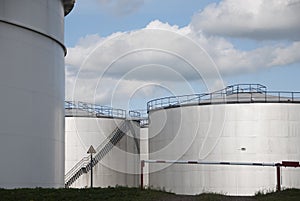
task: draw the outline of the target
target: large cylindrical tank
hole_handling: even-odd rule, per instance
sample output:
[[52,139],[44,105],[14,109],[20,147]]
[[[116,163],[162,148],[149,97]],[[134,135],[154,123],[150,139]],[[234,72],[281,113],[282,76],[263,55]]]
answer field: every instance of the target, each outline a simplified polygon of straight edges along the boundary
[[[110,149],[109,147],[103,156],[93,168],[93,187],[124,186],[137,187],[139,184],[139,170],[140,154],[139,156],[140,146],[139,140],[140,130],[139,123],[136,121],[132,121],[126,120],[125,112],[113,112],[117,110],[110,109],[97,112],[101,115],[96,115],[89,110],[84,111],[79,108],[75,109],[74,108],[70,111],[77,111],[70,114],[67,109],[65,121],[66,125],[65,129],[66,139],[66,151],[65,149],[66,163],[65,169],[66,175],[66,181],[76,173],[76,171],[82,167],[86,166],[89,161],[89,154],[86,153],[91,145],[96,149],[94,157],[102,151],[100,150],[105,150],[112,141],[111,137],[119,134],[115,131],[119,129],[125,133]],[[71,185],[66,187],[79,188],[90,187],[90,171],[79,176]],[[127,130],[124,129],[122,125],[128,125]],[[80,167],[76,169],[77,166],[81,166]],[[117,118],[114,114],[118,116]]]
[[66,53],[66,49],[63,44],[64,40],[64,16],[73,8],[74,0],[0,0],[0,95],[0,160],[0,188],[36,187],[64,187],[64,57]]
[[[209,162],[238,162],[261,163],[280,163],[284,161],[300,161],[300,104],[299,93],[269,93],[265,91],[240,90],[236,91],[222,91],[215,94],[197,95],[197,99],[184,97],[184,101],[180,102],[180,98],[173,102],[173,98],[153,101],[148,104],[150,122],[149,127],[149,157],[153,160],[195,160]],[[157,164],[150,164],[150,172],[149,185],[155,188],[160,188],[180,194],[197,194],[205,192],[214,192],[232,195],[253,195],[260,191],[276,190],[276,167],[238,166],[203,165]],[[300,188],[300,168],[281,168],[282,188]],[[170,105],[162,105],[166,102]]]

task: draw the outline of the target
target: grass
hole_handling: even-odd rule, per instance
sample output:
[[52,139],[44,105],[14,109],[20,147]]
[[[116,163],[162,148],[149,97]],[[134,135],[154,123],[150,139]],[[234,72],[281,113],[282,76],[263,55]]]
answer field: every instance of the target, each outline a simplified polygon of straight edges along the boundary
[[165,200],[169,201],[174,200],[178,201],[181,200],[185,201],[186,200],[190,201],[194,200],[203,201],[224,201],[222,200],[231,201],[241,200],[274,201],[300,201],[300,190],[293,189],[287,190],[281,192],[271,193],[264,195],[257,195],[253,197],[240,197],[238,200],[237,197],[231,197],[222,195],[214,194],[203,194],[195,196],[191,196],[175,195],[174,194],[161,191],[153,190],[141,190],[138,188],[114,187],[116,188],[105,188],[83,189],[44,189],[40,188],[32,189],[18,189],[10,190],[0,189],[0,200],[3,201],[96,201],[100,200],[119,201],[150,201]]
[[256,195],[255,198],[260,201],[300,201],[300,190],[298,189],[286,189],[286,190],[279,192],[272,193],[268,193],[264,195]]
[[115,187],[117,188],[104,188],[82,189],[44,189],[40,188],[32,189],[18,189],[10,190],[0,189],[0,200],[3,201],[84,201],[109,200],[113,201],[142,200],[154,200],[167,194],[161,191],[143,190],[143,191],[137,188]]

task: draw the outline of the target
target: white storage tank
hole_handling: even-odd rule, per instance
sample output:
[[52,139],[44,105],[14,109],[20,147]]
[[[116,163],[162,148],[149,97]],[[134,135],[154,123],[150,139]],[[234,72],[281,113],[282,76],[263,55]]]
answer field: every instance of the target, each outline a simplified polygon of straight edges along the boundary
[[43,187],[64,187],[64,58],[66,51],[64,44],[64,16],[71,11],[74,5],[74,0],[0,0],[0,95],[0,157],[1,161],[0,188]]
[[[140,140],[139,138],[140,146],[140,160],[149,160],[149,150],[148,131],[148,123],[149,123],[148,119],[148,115],[147,110],[140,109],[140,110],[129,111],[129,114],[132,119],[136,119],[140,124]],[[145,163],[143,169],[143,187],[148,188],[149,186],[149,173],[148,175],[149,169],[149,164]]]
[[[139,137],[140,131],[139,122],[136,121],[126,120],[126,111],[109,107],[80,102],[76,103],[72,102],[66,102],[66,126],[65,130],[66,136],[66,160],[65,173],[66,171],[65,181],[66,187],[77,188],[81,188],[90,187],[91,184],[90,177],[91,172],[88,166],[91,157],[86,153],[91,145],[95,148],[96,152],[93,156],[94,157],[93,174],[93,187],[124,186],[137,187],[139,184]],[[84,168],[84,172],[79,172]]]
[[[292,92],[269,92],[265,86],[248,84],[246,85],[233,85],[219,91],[211,93],[158,99],[148,102],[149,118],[149,158],[153,160],[195,160],[209,162],[239,162],[262,163],[280,163],[284,161],[300,161],[300,93]],[[149,185],[155,188],[159,188],[180,194],[199,194],[205,192],[213,192],[231,195],[253,195],[260,191],[276,190],[276,168],[272,167],[207,165],[155,164],[150,163],[150,170]],[[281,168],[282,188],[300,188],[300,168]]]

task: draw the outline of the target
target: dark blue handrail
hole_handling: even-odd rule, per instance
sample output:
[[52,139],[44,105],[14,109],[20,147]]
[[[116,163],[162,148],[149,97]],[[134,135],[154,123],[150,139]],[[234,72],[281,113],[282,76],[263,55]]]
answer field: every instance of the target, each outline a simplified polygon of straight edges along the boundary
[[147,103],[147,111],[155,110],[159,109],[168,108],[178,107],[186,105],[216,104],[225,103],[243,103],[266,102],[281,102],[296,103],[300,103],[300,92],[274,91],[267,91],[267,87],[263,85],[259,84],[238,84],[234,85],[231,85],[221,90],[216,91],[211,93],[195,94],[177,96],[173,96],[155,99],[152,100]]
[[[80,113],[77,113],[80,112],[85,112],[87,116],[107,117],[116,118],[126,118],[126,110],[120,109],[116,109],[108,106],[104,106],[96,104],[94,104],[83,102],[65,101],[65,110],[69,110],[73,111],[72,113],[73,117]],[[79,116],[83,116],[82,115],[81,113],[80,114]]]

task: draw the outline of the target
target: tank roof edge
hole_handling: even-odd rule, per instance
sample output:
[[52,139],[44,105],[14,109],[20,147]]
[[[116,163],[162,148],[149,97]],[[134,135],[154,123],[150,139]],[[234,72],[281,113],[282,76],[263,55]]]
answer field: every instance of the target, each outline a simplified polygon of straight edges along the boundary
[[72,10],[74,8],[75,0],[63,0],[64,11],[64,15],[67,16]]

